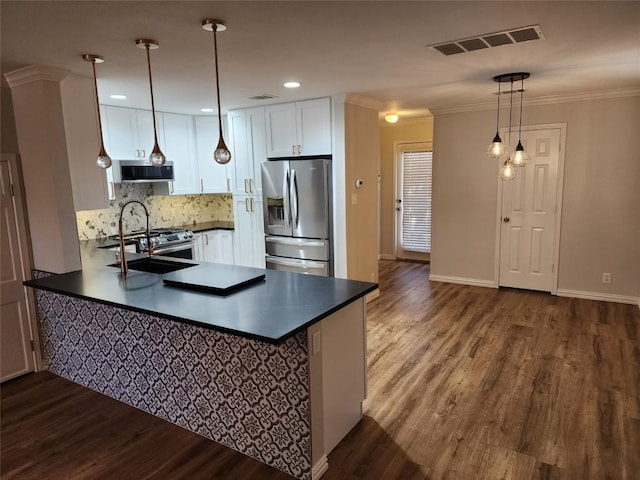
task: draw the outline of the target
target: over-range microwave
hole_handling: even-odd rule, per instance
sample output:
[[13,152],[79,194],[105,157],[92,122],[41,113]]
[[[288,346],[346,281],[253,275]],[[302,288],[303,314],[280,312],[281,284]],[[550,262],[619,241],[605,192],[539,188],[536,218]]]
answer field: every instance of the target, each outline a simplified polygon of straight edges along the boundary
[[164,165],[160,166],[154,166],[147,160],[112,160],[113,176],[113,183],[135,183],[158,182],[174,181],[174,166],[172,161],[166,161]]

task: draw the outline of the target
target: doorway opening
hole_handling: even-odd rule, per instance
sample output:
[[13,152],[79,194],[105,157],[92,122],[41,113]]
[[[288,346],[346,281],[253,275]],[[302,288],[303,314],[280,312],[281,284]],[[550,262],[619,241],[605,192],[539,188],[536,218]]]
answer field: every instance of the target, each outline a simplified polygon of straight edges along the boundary
[[433,157],[432,146],[431,142],[410,142],[396,144],[395,151],[395,209],[396,213],[395,230],[395,259],[414,260],[428,262],[430,259],[431,241],[432,164]]

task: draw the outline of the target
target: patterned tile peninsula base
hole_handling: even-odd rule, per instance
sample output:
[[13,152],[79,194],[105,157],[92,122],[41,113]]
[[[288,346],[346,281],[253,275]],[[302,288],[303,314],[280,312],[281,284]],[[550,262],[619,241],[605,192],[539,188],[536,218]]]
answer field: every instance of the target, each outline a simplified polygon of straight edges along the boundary
[[36,296],[44,366],[56,374],[188,429],[301,479],[311,479],[310,391],[306,333],[302,332],[277,346],[140,313],[37,289]]

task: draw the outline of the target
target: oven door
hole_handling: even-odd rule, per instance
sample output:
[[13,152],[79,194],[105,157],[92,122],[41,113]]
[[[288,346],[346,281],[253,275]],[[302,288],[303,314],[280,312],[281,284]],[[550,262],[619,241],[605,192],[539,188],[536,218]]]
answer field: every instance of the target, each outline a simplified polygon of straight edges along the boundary
[[180,258],[189,259],[194,260],[194,243],[191,241],[182,243],[164,247],[158,247],[152,251],[152,255]]

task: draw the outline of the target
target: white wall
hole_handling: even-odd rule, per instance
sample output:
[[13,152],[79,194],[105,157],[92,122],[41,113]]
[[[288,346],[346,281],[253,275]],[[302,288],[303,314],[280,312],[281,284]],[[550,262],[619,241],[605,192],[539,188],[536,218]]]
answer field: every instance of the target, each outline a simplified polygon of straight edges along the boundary
[[[637,299],[640,289],[640,157],[638,145],[638,132],[640,128],[640,97],[627,97],[533,106],[525,106],[523,125],[567,122],[564,187],[559,266],[558,291],[577,292],[625,297],[629,300]],[[497,210],[496,163],[485,156],[484,152],[495,132],[495,110],[436,115],[434,133],[433,245],[431,260],[431,274],[481,281],[494,282],[495,219]],[[602,272],[612,272],[611,285],[601,284]]]

